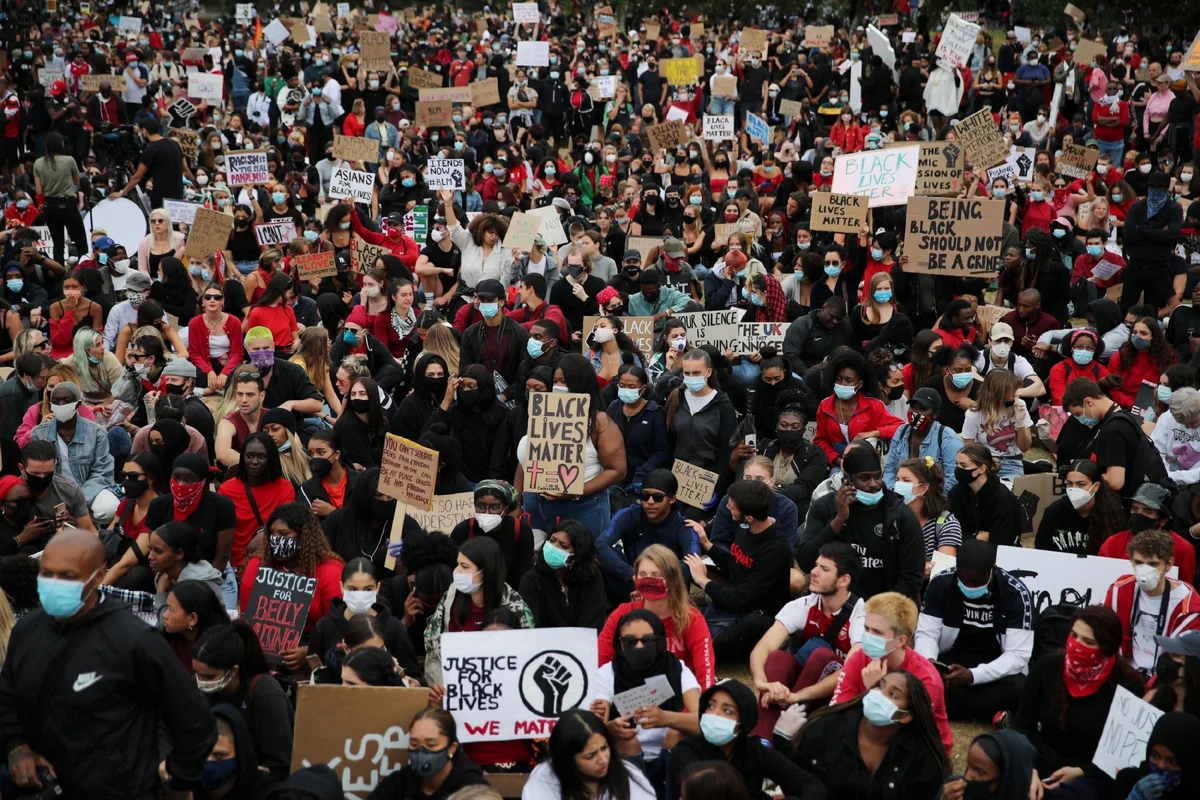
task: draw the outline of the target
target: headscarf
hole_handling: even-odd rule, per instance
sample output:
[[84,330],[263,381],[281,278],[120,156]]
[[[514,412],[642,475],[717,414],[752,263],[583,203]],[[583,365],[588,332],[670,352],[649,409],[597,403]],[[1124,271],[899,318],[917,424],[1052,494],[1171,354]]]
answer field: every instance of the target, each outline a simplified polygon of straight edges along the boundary
[[1036,757],[1036,749],[1023,734],[1015,730],[1007,730],[990,731],[975,738],[974,743],[979,744],[1000,771],[999,785],[993,796],[993,800],[1023,800],[1027,797]]
[[[1163,797],[1182,797],[1195,798],[1200,790],[1200,719],[1191,714],[1183,712],[1168,712],[1161,717],[1155,725],[1147,742],[1147,757],[1152,748],[1158,743],[1170,749],[1181,768],[1182,775],[1179,784],[1173,788],[1169,788]],[[1146,761],[1145,765],[1150,772],[1156,771]]]
[[[682,664],[678,658],[668,651],[665,629],[658,615],[646,609],[636,609],[624,615],[618,623],[613,635],[614,656],[613,661],[614,695],[645,684],[647,678],[662,675],[666,677],[674,693],[673,697],[658,706],[666,711],[680,712],[684,710],[681,684]],[[636,670],[625,660],[620,631],[625,625],[636,620],[646,621],[654,631],[656,656],[653,662],[643,670]]]
[[[174,464],[179,455],[185,452],[190,444],[190,436],[183,424],[176,420],[170,419],[159,420],[151,427],[151,431],[156,431],[162,436],[163,444],[148,443],[148,450],[157,457],[160,465],[160,469],[165,471],[169,465]],[[207,465],[203,472],[207,473]]]

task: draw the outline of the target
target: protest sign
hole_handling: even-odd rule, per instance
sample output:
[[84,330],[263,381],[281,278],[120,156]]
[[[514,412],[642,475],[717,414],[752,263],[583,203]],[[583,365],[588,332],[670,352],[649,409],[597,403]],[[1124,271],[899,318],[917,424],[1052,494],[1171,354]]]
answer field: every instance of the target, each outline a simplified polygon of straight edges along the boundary
[[416,106],[416,124],[421,127],[444,127],[452,124],[453,110],[453,103],[446,101],[433,101],[427,102],[417,101]]
[[195,213],[188,234],[185,253],[189,259],[202,259],[216,251],[225,249],[229,242],[229,236],[233,226],[233,217],[229,215],[200,207]]
[[643,20],[641,27],[644,31],[644,35],[647,41],[656,41],[659,37],[661,29],[661,25],[657,22],[647,20]]
[[416,714],[428,705],[428,689],[418,688],[351,686],[301,683],[297,690],[294,739],[291,766],[292,772],[318,764],[327,764],[339,778],[343,795],[348,800],[365,800],[391,773],[399,770],[407,763],[411,723]]
[[290,30],[286,24],[280,19],[276,18],[264,28],[263,32],[269,41],[278,46],[284,42],[290,35]]
[[785,117],[790,117],[802,113],[803,107],[799,101],[785,99],[780,101],[779,108],[779,113]]
[[458,724],[459,739],[464,742],[499,741],[548,737],[561,714],[572,709],[587,709],[596,692],[598,655],[596,631],[590,628],[556,628],[549,638],[544,630],[516,630],[444,633],[441,639],[441,682],[445,687],[444,708],[451,713]]
[[876,21],[877,26],[881,28],[886,27],[899,25],[899,18],[898,14],[891,13],[889,14],[880,14]]
[[334,135],[333,154],[334,158],[352,162],[358,162],[373,163],[379,161],[380,141],[363,137],[357,137]]
[[267,155],[266,151],[230,151],[225,158],[225,165],[227,172],[227,180],[229,184],[235,186],[244,185],[265,184],[272,178],[268,168]]
[[751,57],[766,58],[768,45],[768,36],[765,30],[754,28],[743,28],[739,42],[739,49],[738,54],[740,59],[747,59]]
[[914,194],[920,153],[920,146],[915,144],[907,147],[895,147],[836,157],[832,189],[833,193],[862,195],[867,197],[871,208],[901,204]]
[[391,57],[391,48],[389,34],[376,30],[360,30],[358,34],[360,57],[358,66],[360,71],[375,71],[390,72],[393,68]]
[[375,267],[380,257],[390,255],[391,251],[382,246],[369,244],[355,233],[351,243],[351,268],[358,273],[366,272]]
[[278,570],[259,564],[243,614],[256,633],[268,661],[274,665],[280,664],[282,652],[297,648],[317,585],[317,578]]
[[296,227],[292,219],[287,219],[268,223],[256,224],[254,230],[257,242],[260,246],[285,248],[296,236]]
[[304,44],[313,40],[313,35],[314,31],[307,25],[304,19],[297,19],[292,21],[289,27],[292,40],[297,44]]
[[738,326],[745,313],[739,309],[720,311],[692,312],[676,314],[675,318],[679,319],[686,329],[688,342],[696,345],[705,344],[713,345],[722,354],[726,349],[732,350],[737,344],[740,332]]
[[1107,51],[1106,46],[1090,39],[1082,38],[1076,44],[1076,49],[1074,55],[1077,64],[1090,65],[1097,55],[1105,55]]
[[526,491],[581,495],[585,481],[583,472],[589,427],[590,398],[587,394],[541,392],[529,394],[528,449],[524,465]]
[[438,452],[396,435],[388,433],[386,437],[378,484],[378,491],[396,499],[402,503],[429,511],[432,507],[432,499],[437,476]]
[[947,19],[935,54],[941,64],[945,64],[957,68],[965,67],[976,43],[976,38],[980,30],[979,26],[964,19],[956,13],[951,13]]
[[1107,280],[1115,276],[1123,267],[1106,260],[1101,260],[1092,268],[1092,276],[1102,280]]
[[985,332],[989,332],[994,324],[1000,320],[1009,310],[1005,307],[981,303],[976,306],[976,323],[980,330]]
[[80,88],[82,93],[99,93],[102,83],[108,82],[113,93],[120,94],[128,90],[128,80],[125,72],[119,75],[99,74],[84,75],[79,77]]
[[1155,725],[1165,712],[1153,706],[1123,687],[1118,684],[1092,760],[1099,769],[1114,778],[1120,770],[1129,767],[1139,767],[1147,757],[1147,743]]
[[930,573],[931,577],[956,567],[956,557],[940,551],[935,550],[932,555]]
[[[180,98],[167,107],[169,112],[173,117],[185,122],[197,113],[197,109],[190,101],[185,98]],[[188,132],[193,133],[198,136],[198,132]]]
[[34,247],[45,256],[53,257],[53,239],[48,226],[44,225],[28,226],[37,233],[37,238],[34,242]]
[[1069,16],[1078,24],[1082,24],[1082,23],[1086,17],[1086,13],[1071,3],[1067,3],[1064,9],[1064,13]]
[[684,124],[678,121],[670,121],[651,126],[646,131],[650,144],[650,151],[657,154],[660,149],[672,148],[686,141],[686,132]]
[[1057,170],[1061,175],[1074,178],[1086,179],[1092,175],[1099,156],[1099,151],[1095,148],[1090,148],[1071,143],[1063,143],[1061,155],[1056,162]]
[[667,81],[670,86],[693,86],[699,77],[698,65],[694,58],[672,58],[659,60],[659,72]]
[[495,78],[489,78],[484,80],[471,83],[469,87],[471,94],[471,103],[476,109],[500,103],[498,80]]
[[836,33],[833,25],[817,26],[810,25],[805,27],[804,46],[808,48],[822,48],[828,45]]
[[202,204],[198,203],[168,199],[164,199],[164,208],[169,216],[172,223],[179,223],[191,225],[198,210],[203,207]]
[[963,119],[955,129],[957,135],[966,148],[972,167],[976,169],[989,167],[1004,159],[1009,155],[1010,147],[1005,141],[995,122],[990,108],[985,108]]
[[616,76],[600,76],[593,79],[591,85],[595,89],[599,99],[614,99],[617,81]]
[[595,10],[595,16],[598,35],[604,39],[610,38],[618,32],[618,28],[615,16],[611,7],[607,6],[603,6]]
[[334,199],[351,198],[358,202],[369,204],[372,200],[375,180],[375,176],[372,172],[357,171],[347,166],[338,166],[332,171],[328,196]]
[[186,63],[193,63],[200,64],[209,53],[208,49],[204,47],[188,47],[183,49],[181,56],[182,60]]
[[702,508],[711,501],[719,475],[715,472],[709,471],[679,459],[675,459],[672,468],[672,472],[678,480],[677,500],[681,503],[698,508]]
[[141,17],[125,16],[120,16],[118,23],[118,32],[124,36],[137,36],[141,31],[143,24],[143,20]]
[[519,24],[538,24],[540,20],[540,16],[537,2],[512,3],[513,15],[513,20]]
[[520,66],[536,66],[540,67],[549,65],[549,49],[550,43],[546,41],[541,42],[519,41],[518,46],[516,64]]
[[614,695],[613,702],[618,714],[623,717],[630,715],[642,708],[659,706],[676,695],[665,675],[655,675],[645,679],[645,683]]
[[737,223],[716,223],[713,227],[713,246],[725,246],[728,242],[728,237],[733,233],[737,231],[738,227]]
[[38,71],[38,80],[41,86],[48,92],[52,88],[54,83],[59,80],[65,80],[65,74],[63,70],[57,69],[44,68]]
[[[643,355],[643,361],[647,360],[653,352],[654,340],[654,321],[652,317],[633,317],[623,316],[619,318],[625,334],[632,340]],[[585,316],[583,320],[582,337],[583,341],[582,348],[585,354],[588,348],[587,340],[600,316]]]
[[187,94],[193,98],[211,101],[220,101],[223,96],[224,83],[221,75],[197,72],[188,73]]
[[915,191],[916,195],[933,196],[956,196],[961,190],[965,165],[965,152],[957,142],[938,141],[920,145]]
[[714,76],[712,83],[712,88],[714,96],[724,98],[736,98],[737,94],[737,79],[733,76]]
[[1018,26],[1013,26],[1014,33],[1018,42],[1024,44],[1030,44],[1032,37],[1032,29],[1028,27]]
[[810,230],[855,234],[866,225],[869,213],[868,198],[860,195],[815,192],[810,195],[812,202],[810,221]]
[[334,277],[337,273],[334,251],[329,250],[310,254],[293,256],[290,263],[298,280],[314,280],[327,277]]
[[556,246],[568,242],[568,236],[562,225],[558,209],[552,205],[530,210],[528,213],[543,218],[538,231],[546,245]]
[[1029,147],[1020,147],[1012,146],[1006,162],[1015,166],[1015,176],[1018,181],[1031,181],[1035,172],[1036,156],[1037,148]]
[[656,250],[662,246],[663,242],[662,238],[652,237],[631,237],[627,237],[626,250],[637,250],[642,257],[643,265],[649,264],[652,255],[657,258]]
[[350,15],[350,4],[347,2],[339,2],[336,6],[336,13],[339,18],[348,18]]
[[745,130],[746,134],[752,138],[757,140],[765,146],[769,145],[770,135],[770,128],[764,119],[754,114],[747,111]]
[[[996,564],[1023,582],[1030,593],[1035,614],[1053,604],[1068,603],[1083,606],[1103,603],[1108,587],[1120,577],[1132,574],[1130,560],[1092,556],[1084,557],[1066,553],[1013,546],[998,546]],[[1177,578],[1178,568],[1173,566],[1168,575]]]
[[437,73],[428,71],[417,67],[410,67],[407,72],[409,86],[416,89],[429,88],[439,88],[443,86],[443,79],[441,75]]
[[511,249],[515,248],[525,252],[532,250],[535,238],[542,224],[543,218],[529,213],[517,212],[511,219],[504,240],[504,249]]
[[[1193,72],[1200,71],[1200,33],[1198,33],[1185,56],[1182,65],[1184,70]],[[1145,80],[1139,76],[1137,80]],[[1148,68],[1146,71],[1148,76]]]
[[783,340],[790,326],[789,322],[740,322],[738,326],[739,335],[738,340],[732,350],[735,355],[747,355],[760,352],[761,348],[769,345],[775,347],[777,351],[782,352]]
[[1000,200],[912,197],[908,199],[905,243],[908,260],[905,272],[937,274],[952,273],[963,276],[996,274],[1000,263],[1003,220],[1005,202]]
[[238,24],[243,25],[248,25],[253,21],[254,15],[254,5],[251,3],[236,3],[235,18]]
[[471,102],[471,87],[442,87],[440,88],[423,88],[419,90],[419,99],[423,102],[445,102],[466,104]]
[[710,141],[721,141],[733,139],[735,135],[734,130],[734,115],[704,115],[703,120],[703,139]]
[[465,189],[465,167],[463,159],[452,159],[432,158],[427,163],[425,178],[425,182],[428,189],[433,190],[447,189],[452,190],[460,190]]
[[408,508],[408,516],[414,519],[426,532],[441,532],[448,535],[461,522],[473,518],[474,512],[474,492],[462,492],[449,495],[433,495],[432,500],[432,509],[428,511],[414,507]]

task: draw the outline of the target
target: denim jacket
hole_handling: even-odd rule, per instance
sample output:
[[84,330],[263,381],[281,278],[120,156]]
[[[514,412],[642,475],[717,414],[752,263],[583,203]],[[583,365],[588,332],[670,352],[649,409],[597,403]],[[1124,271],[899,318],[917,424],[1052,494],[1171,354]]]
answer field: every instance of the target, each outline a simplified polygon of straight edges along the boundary
[[[946,497],[956,484],[954,474],[957,454],[963,445],[959,435],[939,422],[934,421],[919,448],[918,453],[919,457],[933,457],[942,470],[945,478],[945,491]],[[908,458],[911,425],[906,423],[899,428],[892,439],[884,468],[884,481],[886,486],[890,487],[894,485],[899,465]]]
[[[110,452],[106,429],[95,422],[82,418],[77,418],[74,439],[68,443],[69,465],[63,463],[61,458],[56,459],[56,473],[71,478],[82,490],[89,505],[101,490],[110,489],[115,485],[114,472],[114,460]],[[58,445],[57,420],[50,419],[36,426],[31,433],[31,440],[47,441]]]

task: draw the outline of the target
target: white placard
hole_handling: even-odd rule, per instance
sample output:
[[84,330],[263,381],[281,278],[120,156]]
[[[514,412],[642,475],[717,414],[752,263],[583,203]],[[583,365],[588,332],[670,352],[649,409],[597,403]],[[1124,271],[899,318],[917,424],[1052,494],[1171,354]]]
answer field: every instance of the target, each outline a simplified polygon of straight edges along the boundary
[[1029,27],[1015,26],[1013,28],[1017,41],[1024,44],[1030,44],[1031,42],[1032,31]]
[[1118,685],[1092,761],[1102,771],[1114,778],[1122,768],[1139,766],[1146,758],[1147,743],[1154,726],[1164,713],[1122,687]]
[[1005,163],[1012,164],[1015,169],[1016,180],[1027,182],[1032,180],[1035,172],[1036,156],[1037,148],[1029,147],[1023,147],[1019,148],[1014,145],[1010,147],[1010,154]]
[[935,54],[939,62],[958,68],[966,66],[975,45],[976,38],[980,30],[980,26],[965,20],[957,14],[951,13],[945,24],[939,44]]
[[520,66],[534,66],[541,67],[549,65],[549,42],[536,42],[520,41],[518,45],[516,64]]
[[441,637],[441,683],[447,688],[443,705],[456,719],[459,739],[464,742],[497,741],[548,737],[561,713],[573,709],[587,709],[596,694],[598,654],[596,631],[589,628],[555,628],[550,637],[545,630],[528,629],[499,631],[443,633]]
[[48,93],[56,80],[65,80],[63,70],[44,68],[38,71],[38,78],[39,82]]
[[733,139],[735,135],[734,130],[734,115],[705,115],[703,119],[703,139],[711,141],[720,141]]
[[222,75],[198,72],[187,75],[188,81],[187,95],[198,100],[219,101],[223,98],[224,81]]
[[519,24],[535,24],[539,23],[540,19],[539,11],[537,2],[512,3],[513,15],[514,21]]
[[446,189],[455,190],[465,189],[465,167],[463,159],[445,159],[436,158],[428,160],[425,181],[427,188],[434,190]]
[[38,238],[34,243],[34,247],[45,256],[53,257],[53,240],[48,226],[42,225],[30,226],[37,234]]
[[738,340],[736,345],[732,348],[734,355],[747,355],[760,352],[762,348],[769,345],[775,348],[778,352],[782,352],[783,342],[791,323],[785,322],[739,322],[738,327]]
[[[1053,604],[1068,603],[1084,606],[1103,603],[1108,588],[1120,577],[1132,574],[1132,566],[1129,560],[1093,556],[1081,557],[1068,553],[1000,545],[997,549],[997,564],[1024,583],[1029,590],[1036,610],[1040,611]],[[1174,567],[1167,573],[1172,577],[1178,577],[1178,567]]]
[[677,105],[673,104],[668,109],[665,118],[667,122],[673,121],[686,122],[690,113],[686,110]]
[[1123,267],[1106,260],[1101,260],[1092,268],[1092,275],[1100,280],[1107,280],[1115,276]]
[[285,248],[296,238],[296,225],[288,219],[255,225],[254,230],[259,246]]
[[[868,24],[866,33],[870,45],[874,54],[879,55],[884,64],[894,71],[896,57],[894,49],[888,36],[873,25]],[[911,39],[903,39],[907,43]],[[915,40],[915,33],[911,34]],[[910,36],[907,32],[904,36]]]
[[347,2],[339,2],[336,7],[337,11],[337,16],[340,18],[346,18],[350,16],[350,4]]
[[235,186],[259,184],[265,184],[271,177],[268,168],[267,155],[266,151],[255,151],[241,152],[231,151],[226,156],[226,161],[225,165],[228,183]]
[[1017,178],[1017,167],[1011,162],[1007,160],[996,166],[987,170],[987,181],[989,185],[998,178],[1006,178],[1010,183]]
[[290,29],[281,20],[277,18],[264,28],[264,33],[271,42],[277,46],[281,44],[290,36]]
[[557,208],[552,205],[535,209],[531,209],[529,213],[536,216],[541,216],[543,220],[538,231],[547,245],[555,246],[565,244],[568,240],[568,236],[562,225]]
[[609,99],[615,97],[616,80],[616,76],[601,76],[593,79],[593,83],[597,88],[601,99]]
[[164,208],[173,223],[182,223],[190,226],[193,223],[196,211],[203,206],[198,203],[168,199],[164,199]]
[[902,44],[911,44],[915,42],[916,38],[916,32],[909,31],[905,32],[902,32]]
[[739,348],[740,333],[739,324],[744,312],[740,310],[728,310],[724,311],[688,312],[674,315],[684,326],[687,333],[687,342],[697,344],[711,344],[721,353]]
[[620,717],[627,717],[642,707],[657,707],[674,697],[674,691],[665,675],[656,675],[647,679],[645,683],[614,695],[613,702]]
[[254,8],[253,4],[247,3],[237,3],[235,13],[235,18],[238,23],[244,25],[250,24],[254,18]]
[[850,93],[849,104],[851,108],[855,113],[859,113],[862,107],[861,92],[861,81],[863,65],[861,61],[855,61],[851,64],[850,73]]
[[935,576],[955,567],[956,565],[956,556],[951,555],[935,550],[932,556],[930,573],[931,577]]
[[905,204],[908,198],[914,195],[919,161],[920,146],[913,145],[840,156],[836,157],[832,189],[834,193],[868,196],[870,208]]
[[118,23],[118,32],[124,36],[137,36],[140,32],[143,26],[143,19],[140,17],[124,16],[120,16]]
[[372,200],[375,177],[373,173],[356,171],[346,166],[338,166],[332,172],[328,197],[336,199],[351,198],[357,201],[369,204]]

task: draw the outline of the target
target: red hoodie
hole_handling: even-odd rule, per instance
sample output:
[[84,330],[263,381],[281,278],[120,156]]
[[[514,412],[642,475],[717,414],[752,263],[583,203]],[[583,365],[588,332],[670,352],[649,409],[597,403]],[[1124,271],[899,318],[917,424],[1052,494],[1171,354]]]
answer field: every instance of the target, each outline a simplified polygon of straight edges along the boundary
[[359,220],[356,208],[352,207],[351,220],[354,232],[361,238],[369,244],[385,247],[394,255],[398,257],[409,269],[413,269],[420,254],[420,247],[416,242],[401,231],[392,231],[399,234],[397,238],[370,230],[364,227]]

